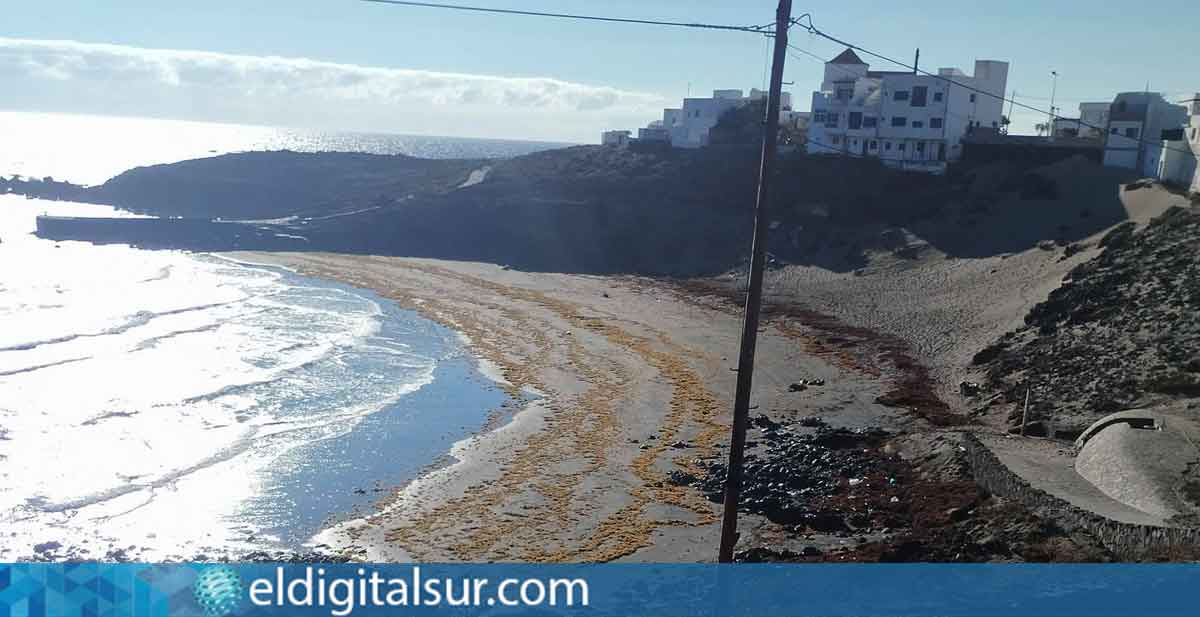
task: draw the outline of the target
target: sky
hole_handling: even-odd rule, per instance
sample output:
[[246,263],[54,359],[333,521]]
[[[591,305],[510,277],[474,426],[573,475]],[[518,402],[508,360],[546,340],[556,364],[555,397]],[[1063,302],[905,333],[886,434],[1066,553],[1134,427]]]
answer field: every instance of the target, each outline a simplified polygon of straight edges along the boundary
[[[366,3],[359,0],[211,0],[204,2],[42,0],[8,4],[0,28],[0,109],[105,114],[396,133],[595,142],[603,129],[641,127],[688,94],[703,96],[715,89],[765,87],[770,40],[757,34],[467,13]],[[795,3],[793,15],[810,12],[817,27],[838,38],[907,61],[920,46],[922,68],[961,67],[969,73],[976,58],[1010,61],[1009,89],[1021,103],[1049,108],[1054,70],[1059,73],[1056,104],[1070,117],[1082,101],[1108,101],[1118,92],[1152,89],[1179,100],[1200,89],[1200,48],[1194,46],[1195,0],[1150,0],[1155,18],[1133,17],[1118,3],[1072,0],[995,2],[985,11],[972,4],[945,0],[915,0],[908,2]],[[470,0],[479,6],[739,25],[765,24],[773,20],[775,0]],[[821,62],[792,52],[784,75],[798,110],[804,110],[821,79]],[[794,29],[791,43],[827,59],[842,47]],[[1015,109],[1014,132],[1030,132],[1043,115]],[[896,69],[873,61],[873,68]]]

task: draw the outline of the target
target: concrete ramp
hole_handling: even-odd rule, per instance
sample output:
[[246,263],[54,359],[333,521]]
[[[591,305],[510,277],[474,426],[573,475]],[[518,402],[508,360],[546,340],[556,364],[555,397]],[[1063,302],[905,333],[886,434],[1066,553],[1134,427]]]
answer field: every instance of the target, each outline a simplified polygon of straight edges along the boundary
[[1200,450],[1196,445],[1200,435],[1200,426],[1181,412],[1196,411],[1171,407],[1118,412],[1099,420],[1083,433],[1077,442],[1079,450],[1075,463],[1076,472],[1105,494],[1119,502],[1163,519],[1196,514],[1199,508],[1185,497],[1189,484],[1200,486]]

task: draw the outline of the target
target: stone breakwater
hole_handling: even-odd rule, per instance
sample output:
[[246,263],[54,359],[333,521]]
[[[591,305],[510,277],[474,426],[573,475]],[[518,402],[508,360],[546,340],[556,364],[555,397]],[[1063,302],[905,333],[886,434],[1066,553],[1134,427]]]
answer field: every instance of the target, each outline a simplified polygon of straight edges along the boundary
[[962,443],[966,451],[965,455],[977,484],[992,494],[1017,501],[1040,516],[1053,520],[1068,530],[1089,533],[1097,539],[1120,560],[1191,560],[1200,558],[1200,528],[1160,527],[1123,523],[1089,512],[1036,488],[1007,468],[991,450],[974,435],[964,433]]
[[57,241],[70,240],[86,241],[97,244],[120,243],[148,249],[167,248],[200,251],[222,251],[252,248],[262,250],[306,250],[309,246],[306,238],[267,226],[232,222],[211,221],[206,219],[126,218],[38,216],[36,233],[40,238]]

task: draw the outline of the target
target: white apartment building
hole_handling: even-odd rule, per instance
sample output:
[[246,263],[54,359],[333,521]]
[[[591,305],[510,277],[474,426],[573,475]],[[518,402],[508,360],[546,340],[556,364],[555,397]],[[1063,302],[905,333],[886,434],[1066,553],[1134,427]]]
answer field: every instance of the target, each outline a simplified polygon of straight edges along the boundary
[[1007,85],[1008,62],[977,60],[971,76],[956,68],[940,68],[935,76],[904,72],[874,71],[852,51],[848,49],[825,65],[824,78],[820,90],[813,93],[811,120],[808,133],[808,152],[813,154],[832,153],[878,157],[887,164],[910,169],[938,172],[945,170],[946,163],[961,157],[963,137],[974,128],[999,130],[1002,124],[1003,100]]
[[1161,94],[1149,92],[1119,93],[1110,106],[1107,138],[1105,144],[1104,165],[1132,169],[1147,177],[1159,177],[1161,159],[1163,152],[1163,131],[1179,128],[1188,122],[1188,108],[1165,101]]

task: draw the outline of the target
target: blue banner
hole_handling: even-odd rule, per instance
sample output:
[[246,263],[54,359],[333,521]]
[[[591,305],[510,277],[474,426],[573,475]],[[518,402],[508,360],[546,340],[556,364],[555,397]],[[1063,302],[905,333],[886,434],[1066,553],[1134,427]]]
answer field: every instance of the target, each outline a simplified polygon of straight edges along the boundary
[[712,616],[1037,616],[1196,616],[1200,611],[1196,590],[1200,566],[1186,565],[672,565],[574,565],[218,564],[21,564],[0,565],[0,617],[167,616],[224,617],[268,615],[426,615],[497,616],[604,615],[673,617]]

